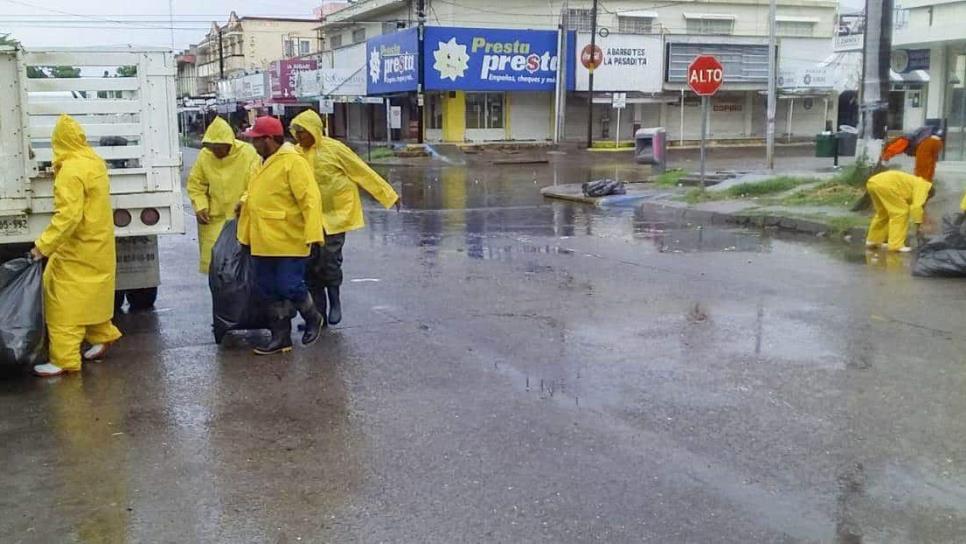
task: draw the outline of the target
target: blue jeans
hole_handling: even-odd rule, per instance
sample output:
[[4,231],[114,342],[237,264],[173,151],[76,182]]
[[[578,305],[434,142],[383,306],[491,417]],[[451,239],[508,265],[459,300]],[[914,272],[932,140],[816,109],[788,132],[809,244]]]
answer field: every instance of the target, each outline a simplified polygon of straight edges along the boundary
[[253,256],[257,288],[261,297],[270,301],[282,301],[287,300],[297,304],[305,301],[308,295],[308,291],[305,280],[306,259],[290,257],[261,257]]

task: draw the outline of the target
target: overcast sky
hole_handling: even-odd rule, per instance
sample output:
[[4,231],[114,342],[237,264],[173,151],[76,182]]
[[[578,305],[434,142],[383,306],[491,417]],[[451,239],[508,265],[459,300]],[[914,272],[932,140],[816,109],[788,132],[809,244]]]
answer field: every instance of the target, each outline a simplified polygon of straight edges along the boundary
[[[172,37],[168,2],[160,0],[0,0],[0,35],[9,33],[28,47],[57,46],[104,46],[127,45],[171,47]],[[322,3],[318,0],[172,0],[176,29],[174,34],[175,48],[181,49],[202,39],[214,19],[223,23],[232,9],[243,15],[266,15],[286,17],[312,18],[314,8]]]
[[[168,2],[162,0],[0,0],[0,34],[8,33],[29,47],[56,46],[104,46],[127,45],[171,47],[172,38]],[[311,18],[313,10],[322,0],[172,0],[175,23],[174,41],[176,50],[201,40],[214,19],[223,23],[232,9],[242,15],[264,15]],[[844,7],[862,8],[864,0],[842,0]]]

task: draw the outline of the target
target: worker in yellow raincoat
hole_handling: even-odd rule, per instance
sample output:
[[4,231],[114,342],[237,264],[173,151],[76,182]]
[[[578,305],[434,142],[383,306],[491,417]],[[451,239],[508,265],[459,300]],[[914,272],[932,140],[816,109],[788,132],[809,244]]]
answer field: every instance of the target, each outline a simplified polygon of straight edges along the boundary
[[88,144],[86,135],[81,126],[69,116],[62,115],[55,126],[52,136],[54,179],[54,216],[36,243],[31,253],[36,261],[47,257],[48,261],[44,274],[44,293],[45,315],[50,341],[50,363],[34,366],[34,372],[42,377],[80,371],[82,362],[81,346],[86,341],[90,347],[83,354],[83,360],[97,360],[103,357],[111,344],[121,338],[121,333],[111,322],[114,311],[116,256],[113,217],[107,168],[104,162]]
[[284,130],[279,119],[266,116],[257,118],[253,127],[246,132],[257,151],[265,160],[249,181],[249,185],[238,206],[240,212],[237,234],[240,243],[250,248],[254,266],[257,288],[261,297],[268,302],[272,336],[268,344],[255,348],[257,356],[292,351],[291,322],[296,308],[305,320],[305,333],[302,339],[303,345],[311,345],[318,340],[325,320],[317,310],[305,282],[305,266],[312,245],[324,242],[319,191],[308,163],[292,145],[284,142]]
[[889,170],[871,177],[866,185],[875,209],[875,214],[869,226],[867,238],[867,247],[875,249],[887,241],[889,251],[908,252],[912,249],[905,244],[910,220],[919,227],[923,223],[925,204],[936,193],[932,183],[913,175],[895,170]]
[[187,189],[198,223],[198,237],[200,249],[200,272],[207,275],[213,246],[221,232],[225,222],[233,216],[235,208],[246,188],[252,171],[261,164],[261,159],[255,149],[249,144],[235,139],[231,126],[222,118],[216,117],[206,131],[202,141],[203,148],[191,170],[187,183]]
[[340,290],[343,279],[342,268],[344,243],[347,232],[363,228],[365,223],[359,188],[363,188],[385,208],[399,205],[399,196],[387,182],[344,144],[324,135],[324,124],[320,116],[312,110],[307,110],[294,118],[290,128],[299,143],[298,149],[312,166],[321,194],[326,244],[314,249],[308,265],[308,284],[322,315],[326,314],[325,301],[329,301],[328,324],[338,324],[342,319]]

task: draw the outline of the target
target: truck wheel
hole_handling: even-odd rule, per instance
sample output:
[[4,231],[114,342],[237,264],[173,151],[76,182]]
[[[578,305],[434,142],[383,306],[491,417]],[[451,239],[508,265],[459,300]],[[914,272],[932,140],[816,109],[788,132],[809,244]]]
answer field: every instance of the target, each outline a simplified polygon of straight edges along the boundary
[[157,287],[128,290],[126,293],[126,298],[130,305],[131,309],[137,311],[150,309],[154,307],[157,297],[158,291]]

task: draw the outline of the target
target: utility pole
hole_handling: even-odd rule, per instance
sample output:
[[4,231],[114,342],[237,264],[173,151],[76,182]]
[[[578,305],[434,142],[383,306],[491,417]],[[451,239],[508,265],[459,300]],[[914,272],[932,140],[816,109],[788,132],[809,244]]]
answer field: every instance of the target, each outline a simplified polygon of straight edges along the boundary
[[866,0],[866,17],[863,56],[862,113],[862,131],[865,153],[870,149],[873,140],[882,140],[886,138],[888,107],[887,100],[890,83],[890,74],[892,39],[893,0]]
[[221,80],[225,80],[224,54],[223,47],[223,31],[219,26],[218,33],[218,43],[219,65],[219,77]]
[[768,170],[774,170],[775,136],[777,101],[777,41],[776,34],[777,0],[769,0],[769,28],[768,75],[766,145],[766,162]]
[[564,140],[565,134],[565,122],[566,100],[566,65],[568,61],[566,53],[568,43],[566,7],[562,7],[560,23],[558,25],[558,68],[556,76],[555,96],[554,109],[555,113],[554,134],[554,143],[559,143]]
[[417,5],[418,35],[418,45],[417,68],[418,72],[417,91],[418,143],[424,143],[424,114],[425,110],[424,83],[424,64],[422,61],[422,57],[424,49],[424,42],[426,15],[426,11],[425,0],[418,0]]
[[169,10],[170,31],[171,43],[171,47],[174,52],[175,49],[175,42],[176,44],[175,35],[175,28],[174,5],[174,0],[169,0],[168,4]]
[[591,30],[590,53],[588,88],[588,116],[587,139],[587,149],[592,148],[593,144],[593,110],[594,104],[593,100],[594,96],[594,71],[596,67],[596,40],[597,28],[598,0],[593,0]]

